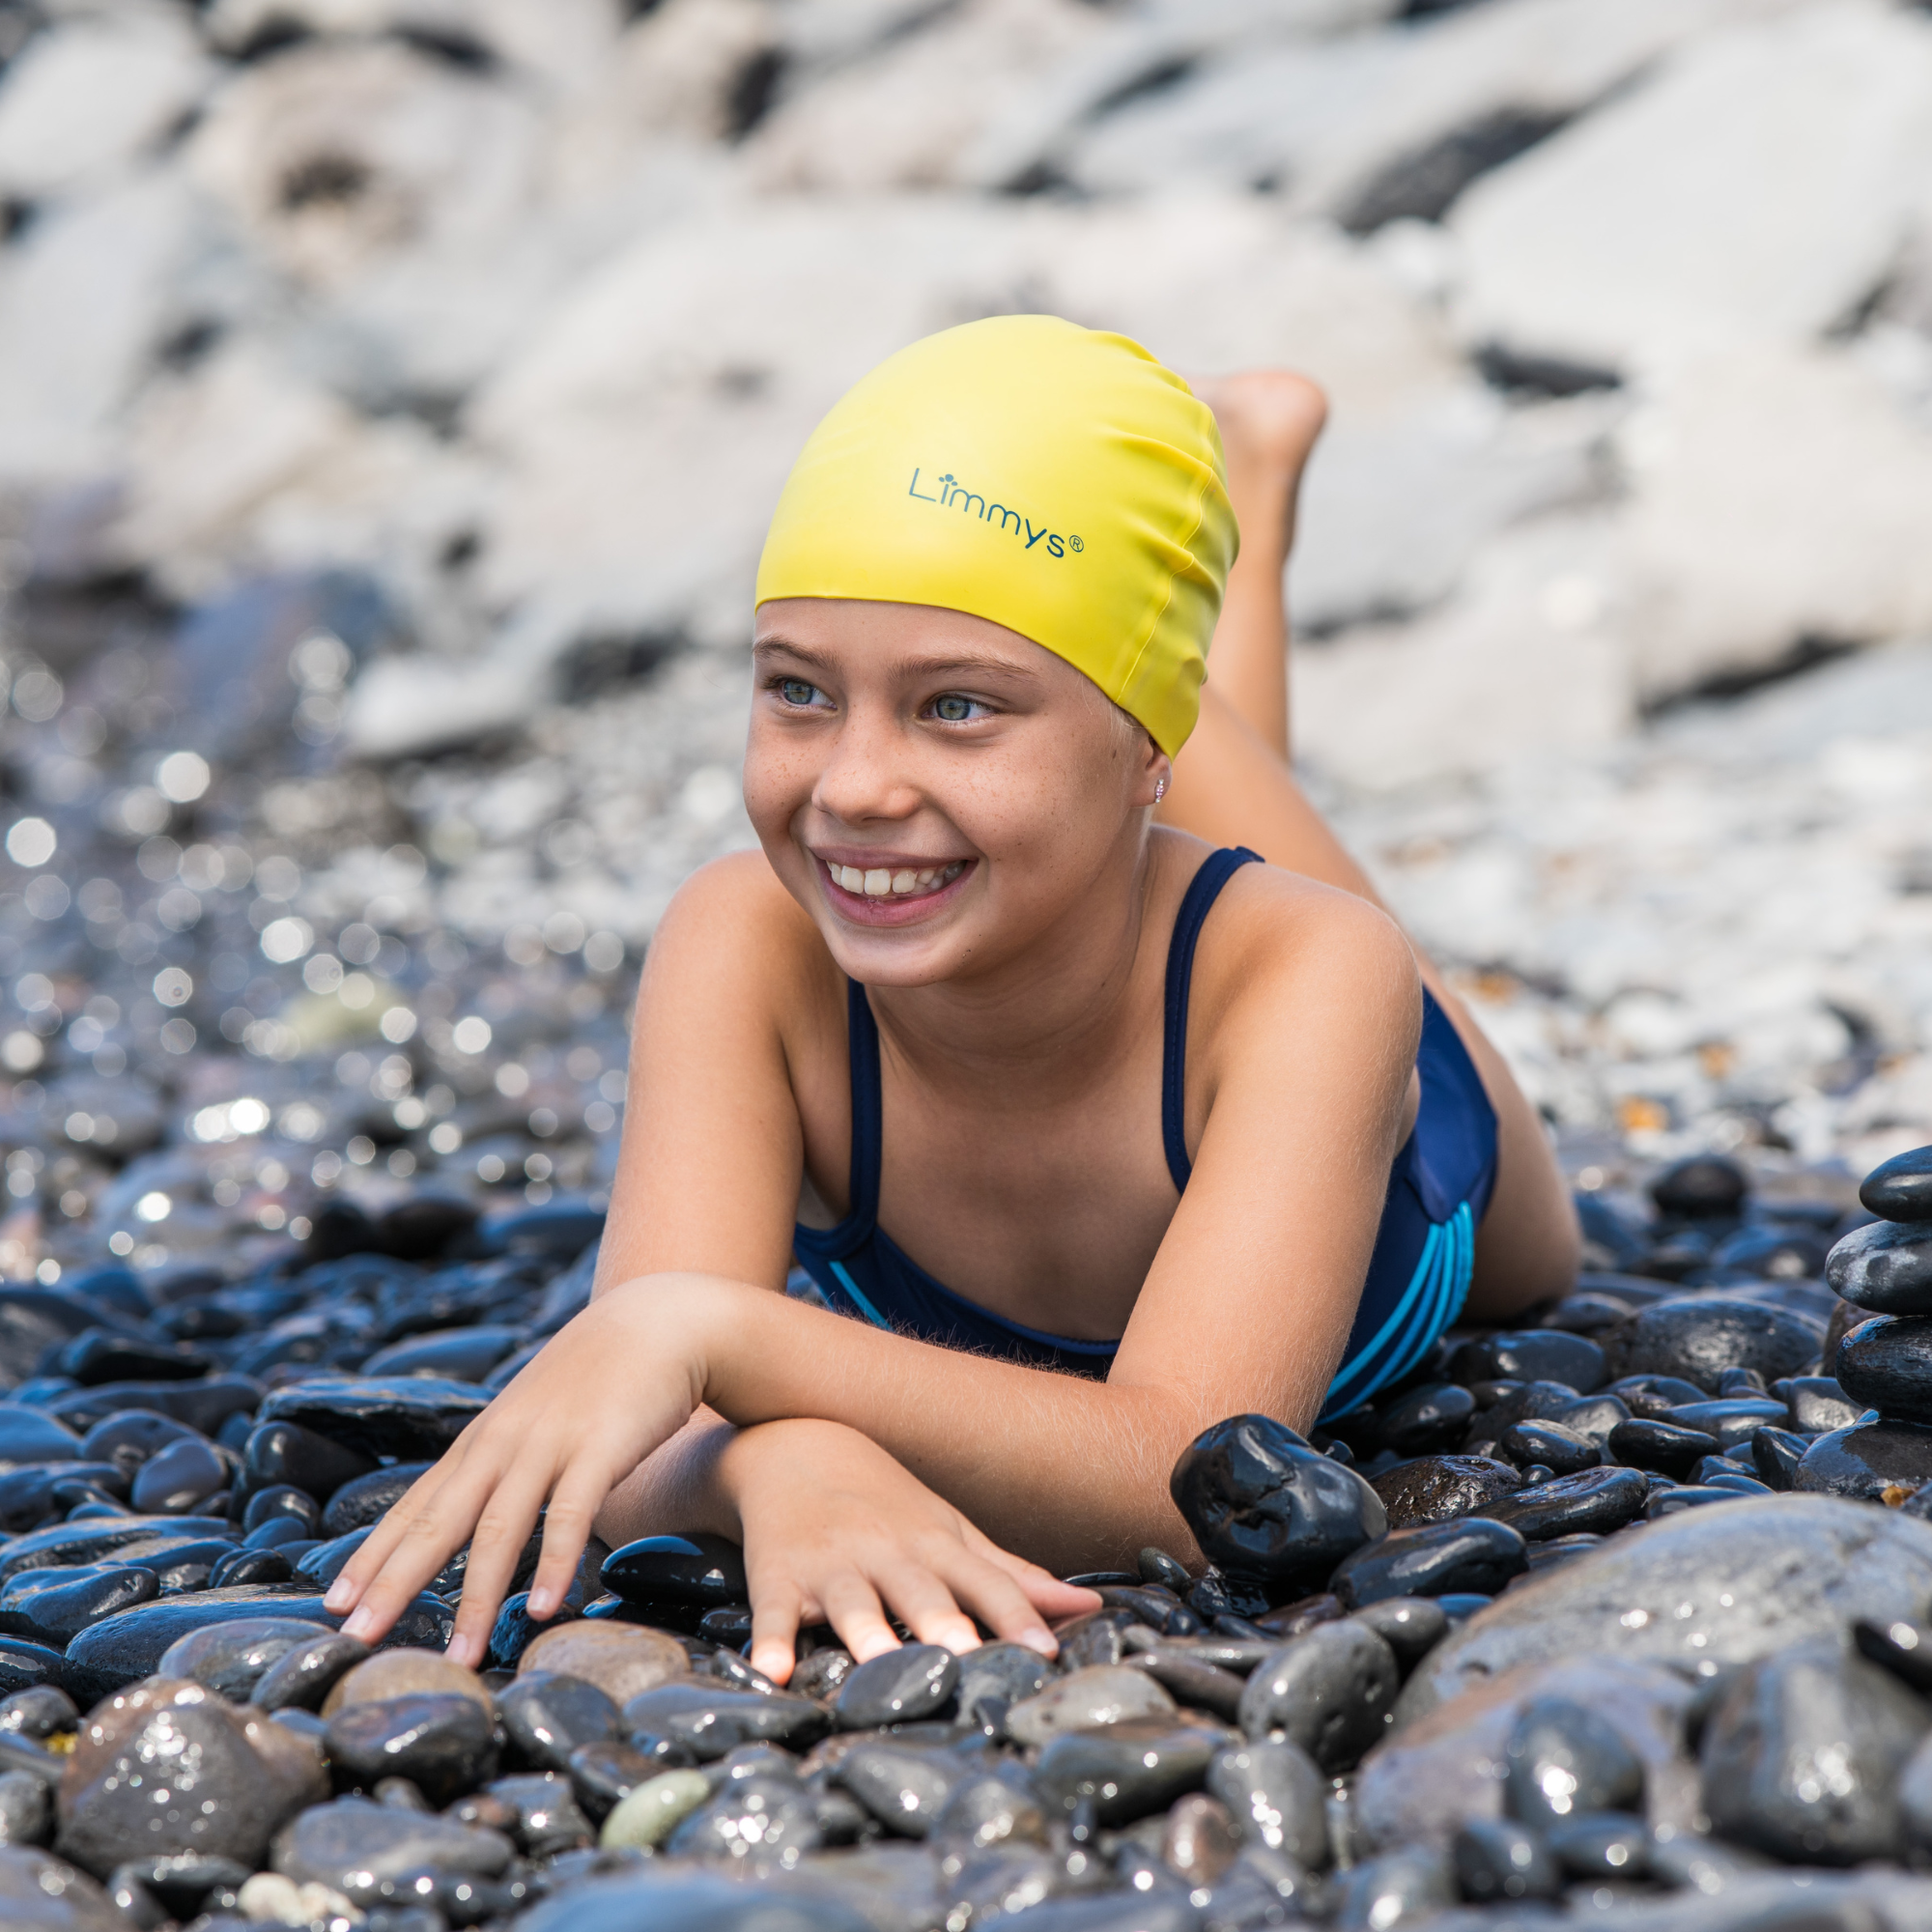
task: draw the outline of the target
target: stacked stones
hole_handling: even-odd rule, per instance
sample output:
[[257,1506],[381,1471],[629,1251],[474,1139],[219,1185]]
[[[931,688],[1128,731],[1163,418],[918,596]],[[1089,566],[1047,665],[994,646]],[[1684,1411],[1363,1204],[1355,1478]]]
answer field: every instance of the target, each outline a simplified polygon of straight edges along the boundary
[[1801,1486],[1869,1494],[1898,1505],[1932,1480],[1932,1146],[1900,1154],[1872,1172],[1861,1187],[1861,1202],[1878,1219],[1849,1233],[1830,1252],[1826,1279],[1843,1300],[1843,1315],[1834,1320],[1835,1346],[1830,1360],[1845,1395],[1869,1411],[1851,1427],[1836,1431],[1813,1444],[1801,1464]]

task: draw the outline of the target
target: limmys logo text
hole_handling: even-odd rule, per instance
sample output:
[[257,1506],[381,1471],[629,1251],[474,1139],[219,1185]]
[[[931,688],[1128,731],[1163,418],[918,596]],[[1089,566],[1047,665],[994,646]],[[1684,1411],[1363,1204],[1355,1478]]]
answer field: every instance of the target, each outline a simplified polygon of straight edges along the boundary
[[1042,526],[1037,529],[1027,515],[968,489],[949,472],[936,479],[933,493],[920,491],[921,469],[915,469],[908,491],[908,496],[942,506],[959,508],[965,514],[998,526],[1018,537],[1029,552],[1043,543],[1046,553],[1055,557],[1064,557],[1069,549],[1077,554],[1084,549],[1083,540],[1077,535],[1064,536]]

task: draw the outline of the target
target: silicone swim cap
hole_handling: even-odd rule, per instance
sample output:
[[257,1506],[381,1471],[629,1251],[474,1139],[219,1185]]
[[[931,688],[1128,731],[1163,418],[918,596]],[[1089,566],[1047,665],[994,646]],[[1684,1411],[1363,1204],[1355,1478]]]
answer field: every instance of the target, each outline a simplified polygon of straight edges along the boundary
[[1206,654],[1238,540],[1213,414],[1176,375],[1131,340],[1044,316],[1013,316],[968,324],[915,342],[870,372],[835,406],[810,437],[782,492],[760,560],[755,600],[808,597],[900,602],[954,609],[994,621],[1053,651],[1086,674],[1171,754],[1184,743],[1197,719]]

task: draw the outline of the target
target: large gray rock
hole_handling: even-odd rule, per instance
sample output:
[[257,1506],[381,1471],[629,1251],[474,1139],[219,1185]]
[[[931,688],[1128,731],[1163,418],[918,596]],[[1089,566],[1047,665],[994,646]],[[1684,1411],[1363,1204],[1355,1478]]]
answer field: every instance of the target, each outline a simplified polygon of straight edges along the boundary
[[1398,1733],[1449,1699],[1523,1665],[1576,1656],[1683,1665],[1744,1663],[1812,1637],[1840,1634],[1856,1615],[1876,1620],[1919,1617],[1932,1591],[1932,1524],[1836,1497],[1786,1495],[1665,1518],[1509,1593],[1441,1644],[1411,1677],[1395,1709]]
[[1696,1809],[1696,1772],[1682,1750],[1683,1716],[1693,1692],[1684,1677],[1655,1664],[1586,1656],[1523,1665],[1463,1691],[1376,1748],[1363,1762],[1356,1783],[1355,1817],[1369,1846],[1383,1851],[1418,1841],[1446,1845],[1465,1822],[1502,1817],[1505,1745],[1523,1707],[1541,1697],[1565,1696],[1602,1714],[1646,1766],[1646,1810],[1653,1824],[1688,1826]]
[[0,1921],[12,1932],[124,1932],[132,1921],[122,1915],[99,1885],[64,1861],[28,1847],[0,1846]]

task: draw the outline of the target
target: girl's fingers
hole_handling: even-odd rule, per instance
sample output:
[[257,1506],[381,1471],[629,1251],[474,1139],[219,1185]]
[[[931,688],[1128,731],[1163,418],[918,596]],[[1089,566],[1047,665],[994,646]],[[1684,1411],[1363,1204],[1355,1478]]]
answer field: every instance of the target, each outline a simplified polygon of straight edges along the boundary
[[1037,1611],[1045,1618],[1056,1619],[1090,1613],[1102,1607],[1098,1593],[1086,1587],[1066,1584],[1047,1571],[990,1543],[976,1531],[973,1552],[1010,1577]]
[[965,1550],[942,1560],[942,1572],[954,1599],[1001,1640],[1020,1643],[1046,1657],[1057,1655],[1058,1645],[1039,1612],[1017,1580],[1000,1566]]
[[900,1646],[885,1616],[877,1590],[857,1569],[845,1569],[830,1578],[817,1590],[826,1616],[856,1662],[863,1663]]
[[454,1661],[480,1668],[498,1606],[526,1546],[544,1498],[545,1481],[512,1476],[490,1494],[470,1544],[457,1620],[446,1649]]
[[777,1685],[786,1685],[794,1667],[796,1639],[805,1612],[805,1600],[797,1585],[787,1579],[771,1586],[754,1589],[753,1597],[753,1634],[750,1657],[753,1666]]
[[595,1515],[611,1486],[609,1469],[572,1463],[552,1495],[544,1518],[541,1557],[529,1587],[528,1609],[533,1621],[545,1621],[555,1614],[572,1583],[589,1539]]
[[440,1462],[421,1475],[376,1524],[326,1593],[325,1605],[331,1613],[342,1614],[354,1607],[404,1535],[410,1521],[433,1511],[452,1472]]
[[957,1654],[977,1648],[981,1638],[972,1619],[962,1608],[947,1579],[925,1561],[903,1559],[881,1571],[872,1578],[879,1595],[920,1642],[942,1646]]

